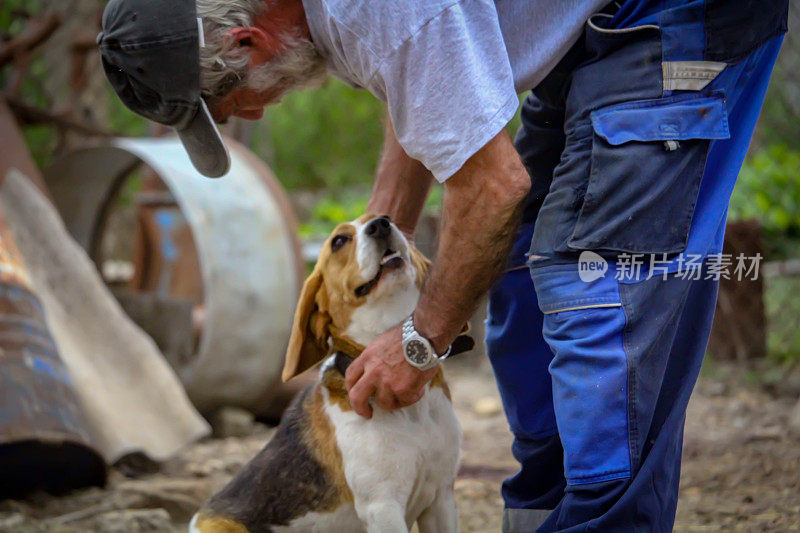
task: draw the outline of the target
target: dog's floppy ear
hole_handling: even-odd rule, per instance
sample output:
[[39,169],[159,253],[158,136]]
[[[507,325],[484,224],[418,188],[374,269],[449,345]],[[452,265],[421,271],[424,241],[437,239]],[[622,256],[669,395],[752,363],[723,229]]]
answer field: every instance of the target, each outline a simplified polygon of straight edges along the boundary
[[410,259],[412,264],[415,268],[417,273],[416,283],[417,287],[421,287],[427,275],[431,263],[429,259],[412,244],[410,247]]
[[325,309],[320,309],[319,304],[324,288],[322,283],[323,279],[321,272],[315,269],[305,282],[300,297],[296,310],[282,376],[284,382],[312,367],[324,358],[329,353],[328,338],[329,334],[330,316]]

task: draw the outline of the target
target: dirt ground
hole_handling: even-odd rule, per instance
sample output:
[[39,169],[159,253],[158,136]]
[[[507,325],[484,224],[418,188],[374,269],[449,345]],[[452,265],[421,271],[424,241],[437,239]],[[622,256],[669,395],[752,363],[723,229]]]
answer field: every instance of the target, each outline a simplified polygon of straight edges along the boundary
[[[791,436],[786,429],[793,398],[768,393],[718,364],[712,371],[704,371],[689,410],[686,431],[682,480],[676,532],[726,531],[759,532],[800,531],[800,449],[797,436]],[[60,498],[38,493],[25,500],[0,502],[0,531],[25,532],[105,531],[110,532],[157,531],[182,531],[195,509],[213,491],[217,489],[272,436],[273,429],[258,424],[248,436],[206,440],[196,444],[177,457],[161,465],[151,465],[144,461],[133,461],[112,471],[107,489],[87,489]],[[499,487],[502,479],[514,471],[515,464],[509,450],[511,440],[487,361],[468,355],[448,363],[448,377],[464,435],[462,469],[456,484],[461,532],[499,531],[502,509]]]

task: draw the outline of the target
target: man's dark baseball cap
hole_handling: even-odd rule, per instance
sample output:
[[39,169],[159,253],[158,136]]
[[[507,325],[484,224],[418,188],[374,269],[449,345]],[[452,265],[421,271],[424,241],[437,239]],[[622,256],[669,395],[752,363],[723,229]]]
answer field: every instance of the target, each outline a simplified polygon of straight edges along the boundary
[[230,168],[230,158],[217,128],[201,95],[199,53],[201,38],[201,25],[196,16],[195,0],[111,0],[105,10],[102,23],[103,29],[97,39],[106,76],[124,104],[133,111],[149,119],[175,128],[193,164],[198,171],[208,177],[220,177]]

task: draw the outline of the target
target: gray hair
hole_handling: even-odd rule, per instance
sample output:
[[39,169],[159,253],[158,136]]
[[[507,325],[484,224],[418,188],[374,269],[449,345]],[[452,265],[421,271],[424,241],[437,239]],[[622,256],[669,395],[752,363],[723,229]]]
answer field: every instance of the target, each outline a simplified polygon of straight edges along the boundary
[[239,27],[252,27],[257,16],[270,6],[271,0],[196,0],[197,15],[203,22],[205,45],[200,51],[201,85],[202,95],[210,102],[215,102],[239,87],[248,86],[260,89],[267,89],[279,83],[288,83],[286,91],[320,83],[326,76],[326,63],[309,40],[296,35],[289,29],[280,39],[285,48],[276,58],[263,65],[249,68],[249,55],[246,48],[237,46],[226,36],[233,29]]

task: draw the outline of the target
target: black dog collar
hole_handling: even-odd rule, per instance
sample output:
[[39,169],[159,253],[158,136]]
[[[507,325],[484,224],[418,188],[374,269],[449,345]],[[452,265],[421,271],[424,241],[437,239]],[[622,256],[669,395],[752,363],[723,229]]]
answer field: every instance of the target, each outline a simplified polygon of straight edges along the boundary
[[334,355],[334,367],[344,376],[346,373],[347,369],[352,363],[355,359],[341,351],[337,351]]

